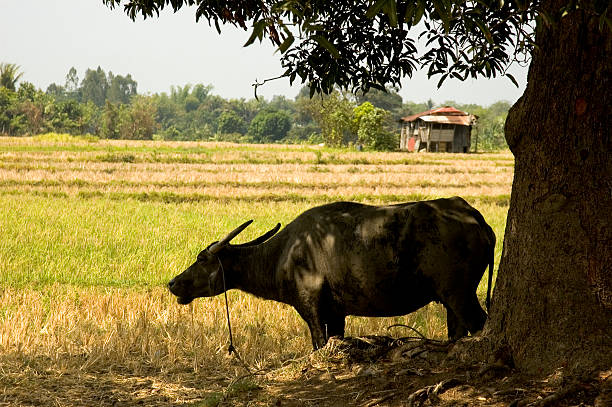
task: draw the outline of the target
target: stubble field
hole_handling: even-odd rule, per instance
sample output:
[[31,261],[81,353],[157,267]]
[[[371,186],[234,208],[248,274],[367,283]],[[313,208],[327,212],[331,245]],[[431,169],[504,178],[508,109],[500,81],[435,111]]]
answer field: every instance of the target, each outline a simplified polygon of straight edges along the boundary
[[[188,306],[179,306],[164,286],[167,281],[191,263],[200,250],[249,218],[255,222],[236,239],[237,243],[258,237],[279,222],[284,225],[307,208],[339,199],[378,204],[460,195],[481,211],[497,235],[496,266],[500,257],[513,170],[513,156],[509,153],[459,155],[355,152],[307,146],[265,145],[239,145],[226,143],[101,141],[52,136],[0,139],[0,405],[211,405],[231,401],[245,403],[252,395],[266,405],[265,389],[269,380],[290,381],[300,376],[300,359],[312,357],[307,326],[292,308],[235,291],[228,293],[235,343],[243,362],[227,355],[228,338],[223,298],[200,299]],[[387,329],[397,323],[414,327],[431,339],[445,339],[445,312],[440,305],[432,304],[416,313],[396,318],[347,318],[347,336],[386,335],[398,337],[412,335],[404,328]],[[478,296],[484,301],[487,281],[483,277]],[[245,363],[254,374],[244,380]]]

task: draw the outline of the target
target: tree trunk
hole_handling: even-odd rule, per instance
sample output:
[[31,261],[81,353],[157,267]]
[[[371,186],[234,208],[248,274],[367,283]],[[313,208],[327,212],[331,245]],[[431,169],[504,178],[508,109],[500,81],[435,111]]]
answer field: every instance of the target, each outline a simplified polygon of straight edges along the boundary
[[[506,138],[515,158],[515,171],[502,256],[489,319],[482,336],[507,352],[518,368],[531,373],[546,373],[561,367],[574,372],[585,372],[612,366],[612,207],[611,82],[611,35],[608,27],[599,28],[597,18],[578,10],[549,27],[539,24],[536,34],[538,48],[534,51],[526,91],[509,113],[506,124]],[[553,16],[568,0],[545,0],[542,7]]]

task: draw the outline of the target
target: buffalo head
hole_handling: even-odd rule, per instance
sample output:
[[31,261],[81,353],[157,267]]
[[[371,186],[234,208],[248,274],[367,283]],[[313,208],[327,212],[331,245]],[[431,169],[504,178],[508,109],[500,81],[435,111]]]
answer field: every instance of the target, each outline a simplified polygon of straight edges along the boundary
[[249,220],[231,232],[224,238],[220,241],[213,243],[199,253],[195,262],[184,271],[169,282],[168,286],[171,293],[178,297],[176,301],[180,304],[188,304],[196,298],[201,297],[209,297],[224,293],[223,284],[222,265],[219,255],[222,251],[230,248],[256,246],[266,241],[279,230],[281,224],[278,224],[271,230],[254,240],[250,242],[238,245],[230,245],[230,241],[234,238],[253,222]]

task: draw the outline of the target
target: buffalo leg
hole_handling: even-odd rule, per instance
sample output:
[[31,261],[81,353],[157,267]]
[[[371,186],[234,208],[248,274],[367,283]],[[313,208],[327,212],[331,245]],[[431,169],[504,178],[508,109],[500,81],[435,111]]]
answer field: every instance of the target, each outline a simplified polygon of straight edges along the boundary
[[300,303],[296,308],[298,312],[307,323],[309,327],[311,334],[312,343],[315,350],[324,347],[330,337],[335,336],[343,337],[345,326],[345,316],[341,309],[337,307],[331,297],[329,286],[324,282],[318,290],[303,291]]
[[483,328],[487,318],[487,313],[482,309],[475,292],[468,302],[468,306],[470,310],[468,314],[469,319],[466,324],[469,330],[472,335],[479,331]]
[[307,320],[310,330],[314,350],[324,347],[330,337],[336,336],[339,337],[344,337],[345,322],[345,318],[342,314],[341,316],[327,313],[323,315],[314,315],[309,321]]
[[322,316],[312,314],[307,317],[301,314],[308,324],[310,330],[313,347],[315,350],[324,347],[330,337],[335,336],[344,337],[345,321],[345,316],[330,315]]
[[447,302],[448,306],[456,316],[460,326],[462,325],[468,329],[471,334],[474,334],[482,329],[486,320],[487,315],[480,305],[477,297],[475,293],[474,293],[466,298],[450,298]]
[[313,349],[316,350],[324,347],[327,342],[327,338],[324,331],[321,326],[317,323],[311,322],[307,322],[310,330]]
[[329,315],[325,318],[324,325],[325,323],[326,339],[334,336],[344,338],[345,322],[345,316],[329,316]]
[[447,323],[448,337],[450,341],[455,341],[467,335],[468,331],[467,327],[461,323],[459,319],[452,310],[452,309],[445,305],[447,313]]
[[325,332],[325,326],[322,322],[317,310],[313,309],[313,307],[300,307],[299,310],[296,306],[296,309],[300,315],[307,323],[310,331],[313,348],[314,350],[322,348],[326,344],[327,340]]

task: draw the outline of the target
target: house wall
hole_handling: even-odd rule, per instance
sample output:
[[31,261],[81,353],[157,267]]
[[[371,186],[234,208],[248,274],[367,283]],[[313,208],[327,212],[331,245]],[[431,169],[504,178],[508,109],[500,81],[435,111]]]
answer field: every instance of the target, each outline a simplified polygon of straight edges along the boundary
[[430,141],[445,142],[453,142],[454,138],[455,130],[454,126],[447,128],[446,126],[441,128],[435,125],[431,129],[430,137]]
[[[471,140],[470,134],[471,130],[471,126],[466,126],[450,124],[425,122],[420,120],[414,122],[402,123],[400,135],[400,150],[417,151],[419,145],[423,148],[427,147],[427,151],[453,152],[456,153],[469,152]],[[414,137],[419,141],[416,143],[410,139]]]
[[410,138],[418,136],[419,132],[416,122],[411,122],[407,123],[403,122],[401,127],[400,138],[400,150],[410,150]]
[[470,144],[471,142],[470,138],[471,126],[456,126],[455,128],[453,140],[453,147],[452,151],[458,153],[469,152],[470,148]]

